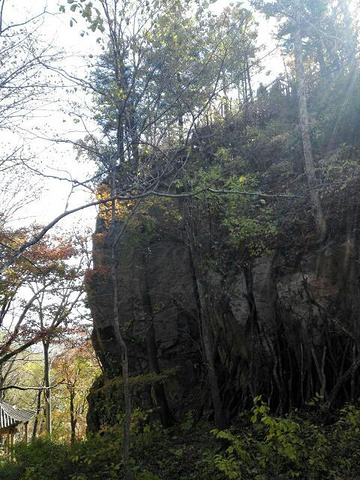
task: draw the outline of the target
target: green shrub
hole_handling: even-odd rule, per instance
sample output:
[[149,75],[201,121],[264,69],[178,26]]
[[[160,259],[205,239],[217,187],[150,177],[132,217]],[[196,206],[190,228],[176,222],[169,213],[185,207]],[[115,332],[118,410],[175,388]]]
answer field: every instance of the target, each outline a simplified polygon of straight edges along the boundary
[[307,419],[295,418],[291,415],[280,418],[271,415],[268,407],[259,397],[254,400],[254,406],[252,410],[251,422],[242,433],[235,433],[229,430],[225,431],[213,430],[214,436],[223,443],[227,443],[227,447],[211,457],[210,463],[228,479],[235,480],[264,480],[271,479],[279,475],[287,479],[297,478],[313,480],[338,479],[355,479],[360,478],[360,410],[353,406],[349,406],[342,410],[340,419],[333,425],[328,427],[311,422]]
[[23,469],[19,466],[10,462],[6,461],[2,461],[4,462],[0,462],[0,476],[1,480],[19,480],[21,477],[23,473]]
[[[255,401],[250,415],[245,413],[240,427],[226,431],[212,430],[207,422],[196,423],[190,413],[184,416],[184,421],[176,427],[164,430],[157,422],[150,422],[147,412],[135,411],[132,423],[132,439],[131,458],[134,480],[269,480],[281,475],[287,479],[325,480],[360,479],[360,410],[354,406],[347,406],[337,413],[337,421],[331,425],[323,426],[324,412],[327,408],[322,399],[318,398],[300,415],[297,411],[281,418],[273,415],[259,397]],[[15,449],[15,460],[3,461],[0,465],[0,480],[121,480],[123,476],[123,466],[121,458],[122,430],[119,426],[105,429],[99,434],[73,444],[60,444],[46,438],[37,440],[28,445],[18,444]]]

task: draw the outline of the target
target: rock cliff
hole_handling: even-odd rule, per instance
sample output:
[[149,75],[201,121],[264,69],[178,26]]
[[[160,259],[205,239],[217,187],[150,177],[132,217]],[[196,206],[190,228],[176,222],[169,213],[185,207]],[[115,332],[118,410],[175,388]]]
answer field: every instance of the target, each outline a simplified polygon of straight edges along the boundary
[[[331,403],[350,401],[360,394],[358,369],[360,365],[359,339],[360,271],[358,204],[356,200],[346,199],[331,217],[331,202],[327,208],[329,231],[326,241],[319,243],[312,234],[311,216],[306,211],[306,201],[291,208],[301,212],[296,220],[286,221],[279,228],[274,242],[258,255],[246,255],[238,248],[221,243],[224,236],[219,223],[208,236],[209,220],[200,219],[189,236],[188,222],[183,205],[172,205],[181,214],[168,224],[161,219],[149,236],[143,227],[124,233],[118,247],[117,277],[120,301],[118,307],[124,333],[129,347],[131,374],[134,378],[134,400],[136,405],[148,408],[159,408],[159,400],[154,392],[154,384],[162,383],[167,404],[174,417],[191,408],[199,414],[211,410],[213,403],[209,388],[209,358],[206,354],[206,330],[210,333],[209,344],[223,411],[227,419],[234,417],[241,409],[250,406],[253,396],[263,394],[276,411],[285,411],[292,407],[301,407],[318,393]],[[121,382],[115,383],[121,373],[119,352],[116,348],[109,319],[112,314],[112,286],[108,272],[109,258],[109,241],[104,221],[99,218],[94,241],[94,269],[88,277],[89,301],[94,320],[93,340],[105,373],[94,387],[90,399],[89,428],[98,429],[102,423],[111,423],[121,409]],[[149,324],[154,326],[153,351],[149,346]],[[158,370],[151,368],[151,355],[157,356]],[[150,214],[157,217],[156,209]]]

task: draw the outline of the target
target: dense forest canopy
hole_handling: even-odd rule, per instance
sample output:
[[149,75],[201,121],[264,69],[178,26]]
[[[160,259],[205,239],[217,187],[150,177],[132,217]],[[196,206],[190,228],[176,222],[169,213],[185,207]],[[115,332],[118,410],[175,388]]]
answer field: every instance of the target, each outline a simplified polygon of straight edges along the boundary
[[[27,445],[21,443],[22,426],[0,424],[0,477],[6,479],[192,479],[357,478],[359,471],[360,380],[359,293],[359,203],[360,153],[359,2],[355,0],[253,0],[233,3],[202,0],[69,0],[23,14],[7,0],[0,0],[0,128],[2,134],[0,232],[0,402],[33,411]],[[81,227],[81,216],[96,206],[96,229]],[[58,212],[47,222],[38,215],[45,201]],[[65,37],[75,38],[85,53],[80,57]],[[54,21],[59,21],[61,37],[53,34]],[[52,191],[51,203],[42,192],[47,188]],[[14,449],[9,437],[19,440]],[[25,218],[31,210],[34,222]]]

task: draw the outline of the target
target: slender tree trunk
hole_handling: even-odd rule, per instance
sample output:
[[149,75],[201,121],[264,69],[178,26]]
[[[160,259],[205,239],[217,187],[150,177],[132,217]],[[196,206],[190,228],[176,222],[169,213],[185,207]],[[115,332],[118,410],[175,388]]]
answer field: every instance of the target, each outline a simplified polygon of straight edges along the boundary
[[[154,323],[154,317],[150,294],[145,255],[144,254],[143,263],[144,270],[143,273],[144,283],[142,289],[142,297],[144,312],[145,310],[147,328],[146,339],[146,344],[149,363],[150,371],[157,374],[161,373],[157,352]],[[153,386],[153,389],[156,400],[160,407],[160,412],[161,422],[164,427],[170,427],[175,423],[174,418],[168,404],[166,393],[163,383],[155,382]]]
[[[3,375],[3,371],[4,365],[2,364],[0,364],[0,387],[2,388],[4,386],[5,380]],[[0,390],[0,400],[3,400],[5,392],[2,390]]]
[[294,45],[297,83],[299,103],[299,118],[302,137],[304,158],[305,162],[305,171],[310,192],[310,197],[314,211],[317,232],[323,240],[326,233],[326,223],[321,204],[318,188],[318,183],[316,178],[310,134],[305,77],[303,58],[303,53],[301,27],[301,5],[300,0],[295,0],[295,22]]
[[38,425],[39,423],[39,416],[41,409],[41,402],[42,390],[39,390],[38,394],[37,395],[37,403],[36,414],[33,427],[32,438],[34,440],[36,438]]
[[248,59],[246,61],[246,67],[247,81],[249,89],[250,100],[252,103],[253,99],[254,95],[253,96],[253,91],[251,79],[250,70]]
[[50,377],[50,371],[49,348],[50,345],[48,341],[43,341],[44,357],[44,367],[45,393],[45,409],[46,431],[48,435],[52,435],[52,429],[51,400]]
[[[114,334],[116,344],[120,351],[121,357],[125,411],[123,427],[123,444],[122,449],[124,468],[124,476],[125,480],[132,480],[132,476],[130,460],[130,452],[131,440],[130,429],[132,408],[131,407],[131,397],[129,381],[129,364],[127,347],[120,328],[120,321],[118,309],[119,297],[118,285],[116,269],[117,265],[116,248],[119,239],[116,232],[116,199],[112,203],[109,236],[111,242],[110,253],[110,267],[113,298],[113,314],[110,319]],[[106,2],[102,2],[103,9],[110,29],[110,40],[109,45],[112,51],[113,56],[115,77],[117,85],[123,92],[127,92],[126,77],[124,68],[124,61],[119,41],[116,5],[113,13],[111,13]],[[124,100],[122,98],[117,104],[117,158],[113,157],[110,162],[110,173],[111,197],[115,197],[117,190],[117,170],[123,166],[125,150],[125,132],[124,128],[126,121]]]
[[222,88],[224,96],[223,99],[223,114],[224,118],[227,118],[230,112],[229,109],[229,101],[227,88],[225,72],[223,72],[222,79]]
[[[123,427],[123,446],[122,450],[124,467],[124,476],[125,480],[132,480],[132,476],[130,460],[131,433],[130,431],[132,407],[131,406],[131,397],[129,381],[129,364],[127,347],[120,329],[120,321],[118,309],[119,297],[116,268],[117,264],[116,252],[116,248],[118,241],[116,230],[116,201],[112,200],[111,219],[109,235],[111,241],[110,266],[113,295],[113,314],[111,321],[117,346],[121,353],[121,357],[125,411]],[[118,110],[117,147],[117,158],[112,158],[110,166],[111,197],[115,197],[117,190],[117,170],[123,166],[124,159],[124,147],[125,143],[124,134],[124,126],[125,122],[124,107],[122,99],[117,106]],[[114,50],[115,68],[115,74],[118,84],[125,93],[127,90],[124,84],[125,79],[123,61],[118,47],[116,33],[112,28],[111,41]],[[112,20],[108,17],[109,25],[111,25]]]
[[138,132],[136,120],[134,115],[131,115],[131,116],[128,123],[129,125],[129,133],[131,140],[131,151],[133,167],[133,171],[134,175],[137,175],[139,167],[139,145]]
[[[181,110],[181,106],[179,106],[178,118],[179,136],[179,142],[182,146],[184,143],[184,121],[183,116]],[[179,92],[181,88],[181,77],[180,73],[176,73],[178,74],[176,75],[179,88]]]
[[74,405],[75,395],[76,395],[75,390],[73,386],[71,386],[69,390],[69,403],[70,415],[71,435],[71,444],[75,443],[76,437],[76,425],[77,421],[75,413],[75,403]]
[[[121,353],[122,373],[124,389],[124,394],[125,412],[123,428],[123,456],[125,480],[132,480],[132,476],[130,460],[131,433],[130,431],[132,407],[131,406],[131,397],[129,381],[129,363],[127,346],[120,329],[120,320],[118,308],[119,296],[116,268],[117,267],[116,248],[119,239],[116,232],[116,200],[112,201],[110,232],[111,246],[110,265],[113,294],[113,315],[111,318],[116,343]],[[116,194],[116,159],[113,160],[111,175],[111,195],[113,198]]]
[[227,427],[227,421],[225,413],[223,409],[222,404],[217,373],[214,358],[214,353],[210,323],[210,314],[208,306],[209,299],[206,298],[203,285],[196,272],[195,261],[196,254],[193,246],[190,242],[190,258],[192,273],[194,290],[197,303],[198,314],[204,353],[208,374],[210,390],[214,411],[214,421],[216,428],[222,429]]

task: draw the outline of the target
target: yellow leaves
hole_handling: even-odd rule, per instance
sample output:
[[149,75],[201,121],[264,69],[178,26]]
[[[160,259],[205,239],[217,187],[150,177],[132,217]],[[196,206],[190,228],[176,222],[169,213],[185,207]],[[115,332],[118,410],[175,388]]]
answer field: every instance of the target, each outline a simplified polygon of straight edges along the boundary
[[110,192],[111,194],[110,189],[107,185],[103,184],[98,187],[96,196],[98,201],[102,202],[104,202],[99,204],[99,216],[104,220],[107,227],[109,227],[111,220],[111,207],[112,205],[110,199],[108,203],[104,201],[111,198]]
[[[162,226],[169,225],[174,222],[178,223],[182,220],[182,216],[174,206],[172,199],[148,197],[141,200],[139,204],[139,199],[115,200],[115,217],[117,221],[127,221],[131,217],[131,226],[135,228],[146,224],[149,231],[153,229],[157,230]],[[110,189],[108,185],[101,185],[98,190],[97,195],[97,199],[102,202],[99,206],[99,215],[103,220],[106,228],[109,228],[111,223],[113,202]],[[131,194],[136,195],[136,190]]]
[[[105,221],[105,225],[108,229],[111,222],[112,212],[112,208],[113,200],[111,200],[111,191],[108,185],[103,184],[99,186],[97,193],[97,199],[102,202],[99,206],[99,216]],[[115,200],[115,214],[116,220],[126,220],[129,214],[132,210],[135,203],[135,201],[131,200]],[[109,201],[107,202],[107,198]]]
[[246,181],[246,177],[244,176],[240,176],[239,179],[239,183],[245,183]]
[[144,36],[146,40],[150,41],[154,38],[154,34],[152,32],[148,31],[149,32],[146,32]]
[[96,196],[99,201],[105,200],[110,197],[110,190],[109,186],[105,185],[106,184],[102,184],[98,187]]
[[5,273],[6,277],[10,278],[12,277],[16,278],[17,274],[17,272],[13,267],[9,267],[5,269]]

